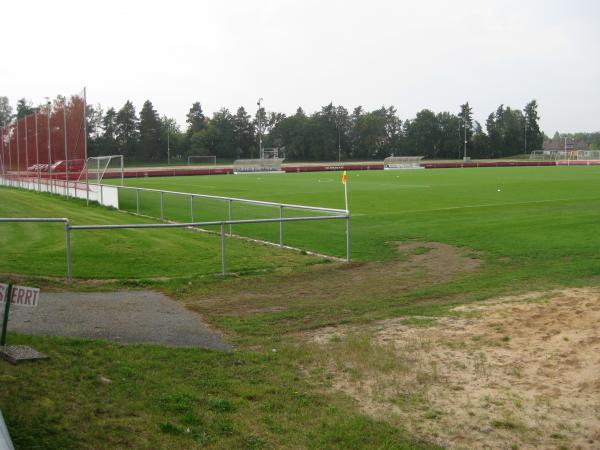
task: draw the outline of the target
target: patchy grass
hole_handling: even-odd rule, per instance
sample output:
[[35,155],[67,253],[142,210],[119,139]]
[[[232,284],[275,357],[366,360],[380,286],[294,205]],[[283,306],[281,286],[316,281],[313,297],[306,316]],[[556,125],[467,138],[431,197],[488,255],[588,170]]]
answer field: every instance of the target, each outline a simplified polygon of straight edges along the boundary
[[154,448],[169,449],[220,448],[433,448],[411,440],[403,430],[361,415],[344,395],[320,391],[297,372],[294,362],[299,355],[293,347],[278,346],[276,352],[239,350],[227,353],[197,349],[183,349],[146,345],[120,345],[102,341],[18,336],[10,334],[10,343],[29,344],[50,356],[49,360],[15,366],[0,363],[0,403],[17,448],[72,449]]

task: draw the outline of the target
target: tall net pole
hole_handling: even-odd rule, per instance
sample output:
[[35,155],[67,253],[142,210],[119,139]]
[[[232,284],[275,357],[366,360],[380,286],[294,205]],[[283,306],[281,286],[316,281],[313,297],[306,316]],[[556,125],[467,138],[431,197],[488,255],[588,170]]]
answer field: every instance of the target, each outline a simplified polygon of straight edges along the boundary
[[66,197],[69,198],[69,167],[68,150],[67,127],[66,100],[63,104],[63,110],[64,144],[65,166],[65,187]]
[[3,128],[0,128],[0,173],[4,176],[5,172],[4,155],[4,141],[5,127],[1,127]]
[[17,119],[16,126],[16,146],[17,166],[17,178],[18,186],[21,186],[20,173],[20,158],[19,133],[19,122]]
[[38,182],[38,190],[41,191],[41,176],[39,158],[39,142],[38,119],[38,112],[36,109],[35,114],[35,140],[36,162],[36,167]]
[[89,168],[88,159],[87,136],[87,90],[85,86],[83,91],[84,105],[83,125],[84,129],[84,156],[86,175],[86,204],[89,204]]
[[51,194],[53,191],[53,174],[52,163],[51,140],[51,104],[48,100],[47,109],[47,128],[48,136],[47,140],[48,144],[48,161],[49,183],[49,187]]

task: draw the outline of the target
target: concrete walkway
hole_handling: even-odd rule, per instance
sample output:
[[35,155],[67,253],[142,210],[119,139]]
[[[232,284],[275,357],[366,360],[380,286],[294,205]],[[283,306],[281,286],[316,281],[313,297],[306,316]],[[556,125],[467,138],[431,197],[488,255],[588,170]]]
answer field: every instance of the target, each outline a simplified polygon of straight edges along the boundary
[[232,348],[216,333],[210,330],[201,320],[199,316],[160,293],[151,291],[120,291],[103,293],[75,293],[71,292],[55,293],[41,293],[39,305],[35,308],[13,306],[10,311],[9,330],[27,334],[102,339],[107,339],[124,343],[153,343],[173,346],[200,347],[223,350],[228,350]]

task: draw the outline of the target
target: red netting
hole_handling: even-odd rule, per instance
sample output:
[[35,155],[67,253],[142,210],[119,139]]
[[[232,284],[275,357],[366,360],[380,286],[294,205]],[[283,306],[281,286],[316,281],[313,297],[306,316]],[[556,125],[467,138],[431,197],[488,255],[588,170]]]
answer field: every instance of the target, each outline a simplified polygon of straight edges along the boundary
[[0,173],[5,173],[35,176],[41,174],[61,178],[78,179],[84,167],[87,156],[85,125],[85,98],[82,92],[66,98],[59,98],[50,105],[37,108],[35,112],[0,129]]

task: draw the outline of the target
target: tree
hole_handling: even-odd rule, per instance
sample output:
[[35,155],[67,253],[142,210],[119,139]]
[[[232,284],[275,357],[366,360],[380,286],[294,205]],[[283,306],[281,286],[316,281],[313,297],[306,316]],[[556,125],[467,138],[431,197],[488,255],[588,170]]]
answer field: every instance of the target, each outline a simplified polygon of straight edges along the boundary
[[201,131],[205,129],[207,125],[207,121],[202,109],[200,102],[195,102],[190,109],[186,117],[186,122],[188,125],[187,133],[189,137],[190,136],[197,132]]
[[115,132],[117,145],[120,152],[127,157],[134,157],[138,141],[138,120],[134,105],[128,100],[118,112],[115,119]]
[[101,149],[101,145],[103,113],[101,106],[99,104],[95,107],[91,104],[86,106],[86,122],[88,142],[88,154],[94,156],[100,154]]
[[224,108],[215,113],[205,129],[193,134],[190,143],[190,153],[197,155],[214,155],[220,158],[232,159],[236,157],[236,138],[234,132],[234,124],[233,117],[228,109]]
[[4,96],[0,96],[0,127],[8,123],[12,120],[13,114],[13,110],[10,104],[8,97]]
[[538,124],[539,118],[537,111],[538,105],[535,99],[526,104],[524,110],[524,114],[526,122],[526,140],[527,144],[526,148],[526,152],[530,152],[534,150],[538,150],[542,148],[544,138]]
[[138,128],[139,134],[139,139],[138,156],[144,159],[157,160],[166,158],[166,146],[163,142],[162,123],[150,100],[146,100],[140,112],[139,124]]
[[251,117],[241,105],[237,110],[235,115],[232,119],[233,123],[236,149],[236,158],[243,157],[247,158],[252,156],[255,143],[254,128],[251,119]]
[[31,102],[24,98],[22,98],[17,101],[17,118],[20,119],[34,113],[34,109],[31,103]]

